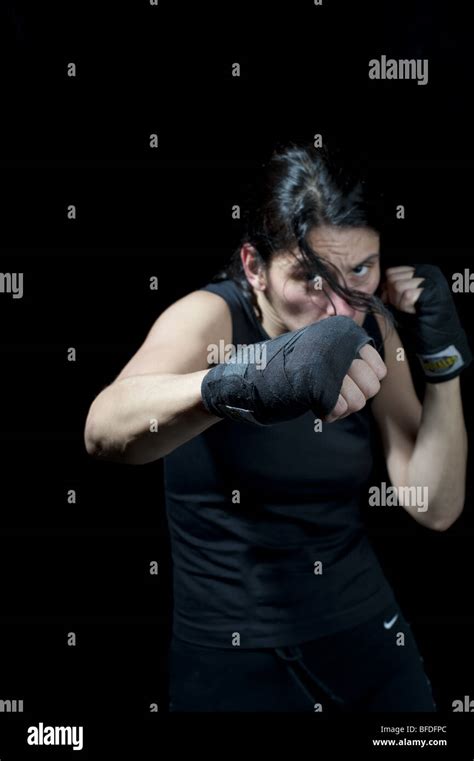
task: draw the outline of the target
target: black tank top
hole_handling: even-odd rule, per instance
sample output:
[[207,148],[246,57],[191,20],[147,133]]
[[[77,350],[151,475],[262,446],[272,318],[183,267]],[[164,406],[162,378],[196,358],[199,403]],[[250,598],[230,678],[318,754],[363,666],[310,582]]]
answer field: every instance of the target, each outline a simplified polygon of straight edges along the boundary
[[[373,425],[370,400],[361,411],[315,431],[315,415],[310,411],[289,422],[265,426],[223,419],[164,457],[165,494],[173,567],[173,633],[184,640],[209,646],[228,647],[279,647],[315,639],[363,622],[396,600],[364,530],[360,509],[360,497],[367,498],[368,481],[373,467]],[[245,294],[232,279],[202,287],[224,298],[231,310],[233,331],[232,344],[250,344],[269,339]],[[383,356],[383,342],[374,316],[368,314],[363,326],[374,339],[378,351]]]

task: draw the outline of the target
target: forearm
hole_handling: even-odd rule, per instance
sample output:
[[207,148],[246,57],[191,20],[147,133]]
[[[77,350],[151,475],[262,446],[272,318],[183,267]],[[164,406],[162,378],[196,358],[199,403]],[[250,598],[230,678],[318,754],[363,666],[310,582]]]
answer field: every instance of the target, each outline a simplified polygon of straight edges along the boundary
[[445,383],[435,384],[427,383],[423,404],[421,421],[413,451],[407,466],[406,482],[408,486],[427,487],[428,507],[426,514],[426,523],[436,528],[448,527],[460,514],[464,506],[467,453],[467,436],[463,414],[459,376]]
[[203,404],[200,391],[202,380],[208,370],[185,374],[150,374],[133,376],[116,381],[101,392],[91,406],[85,426],[85,442],[87,450],[94,457],[133,464],[142,464],[159,459],[217,422],[221,419],[208,413]]

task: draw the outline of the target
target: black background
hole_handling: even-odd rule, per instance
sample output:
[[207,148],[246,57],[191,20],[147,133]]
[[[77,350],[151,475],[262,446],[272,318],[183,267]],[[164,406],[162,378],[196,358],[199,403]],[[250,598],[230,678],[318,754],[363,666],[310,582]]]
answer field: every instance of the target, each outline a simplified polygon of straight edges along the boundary
[[[119,373],[162,310],[180,296],[205,284],[232,253],[242,230],[230,214],[233,203],[245,204],[245,192],[273,148],[290,140],[337,137],[352,145],[385,192],[387,217],[382,249],[385,265],[424,262],[438,264],[447,277],[472,265],[472,39],[464,4],[427,2],[328,2],[317,8],[312,1],[205,3],[160,0],[157,8],[144,1],[35,3],[8,1],[2,8],[1,47],[0,240],[3,272],[24,272],[24,298],[0,294],[2,375],[0,560],[1,600],[0,698],[23,697],[27,720],[87,725],[91,748],[106,716],[124,731],[120,739],[153,736],[152,701],[166,713],[166,652],[170,622],[170,562],[163,502],[161,462],[136,467],[92,462],[82,441],[86,412],[95,395]],[[379,558],[413,627],[441,710],[450,713],[453,700],[474,695],[472,579],[472,483],[469,479],[465,513],[447,533],[422,529],[400,509],[367,510],[367,521]],[[422,86],[413,81],[370,81],[367,61],[384,53],[391,58],[429,58],[429,84]],[[472,432],[471,368],[461,376],[467,424]],[[467,292],[454,297],[468,336],[473,295]],[[78,219],[66,220],[66,206],[77,204]],[[149,562],[159,561],[159,577],[149,576]],[[159,149],[149,148],[149,134],[159,134]],[[405,205],[406,219],[395,219],[396,204]],[[149,277],[159,276],[159,292],[149,290]],[[77,64],[77,78],[65,76],[70,61]],[[77,647],[67,647],[66,635],[76,631]],[[67,362],[67,348],[76,347],[77,362]],[[230,75],[233,62],[241,63],[241,78]],[[77,490],[77,504],[67,503],[67,490]]]

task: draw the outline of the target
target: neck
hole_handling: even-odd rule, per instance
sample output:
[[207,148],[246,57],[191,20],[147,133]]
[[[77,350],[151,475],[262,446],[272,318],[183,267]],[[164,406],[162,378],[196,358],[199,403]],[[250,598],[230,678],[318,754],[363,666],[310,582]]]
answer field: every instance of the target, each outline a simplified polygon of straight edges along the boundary
[[288,328],[284,324],[271,303],[268,299],[263,291],[255,291],[256,299],[261,311],[262,317],[260,320],[263,328],[269,336],[272,339],[284,333],[288,332]]

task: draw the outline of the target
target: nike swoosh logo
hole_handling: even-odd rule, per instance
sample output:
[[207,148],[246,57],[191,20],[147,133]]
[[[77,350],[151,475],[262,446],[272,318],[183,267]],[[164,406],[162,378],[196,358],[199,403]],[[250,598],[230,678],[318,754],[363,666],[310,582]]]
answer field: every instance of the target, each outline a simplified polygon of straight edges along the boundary
[[385,629],[390,629],[398,618],[399,614],[397,613],[393,618],[388,621],[384,621],[383,624]]

